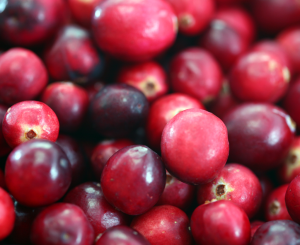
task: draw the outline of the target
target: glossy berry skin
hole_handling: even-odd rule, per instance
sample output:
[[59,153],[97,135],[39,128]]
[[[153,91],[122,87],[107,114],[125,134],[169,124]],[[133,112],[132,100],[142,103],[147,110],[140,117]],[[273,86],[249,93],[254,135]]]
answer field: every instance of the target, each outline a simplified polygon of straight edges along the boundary
[[258,221],[255,221],[251,222],[251,241],[255,233],[260,226],[266,222]]
[[[2,132],[2,122],[7,110],[8,110],[8,107],[4,105],[0,104],[0,157],[4,156],[9,153],[11,149],[7,143]],[[2,187],[1,185],[0,187]]]
[[9,145],[9,146],[13,148],[25,142],[29,141],[33,139],[45,139],[50,141],[55,142],[58,136],[59,132],[59,123],[58,119],[56,115],[50,107],[45,104],[41,102],[35,101],[24,101],[16,104],[9,108],[6,113],[3,119],[2,126],[2,131],[5,139]]
[[98,78],[101,73],[103,66],[103,60],[101,60],[97,50],[93,43],[88,31],[76,25],[68,25],[61,30],[49,47],[45,50],[44,59],[45,63],[50,75],[54,81],[72,81],[78,84],[85,84],[94,79]]
[[[170,5],[162,0],[154,0],[150,2],[146,0],[137,1],[133,0],[110,0],[102,2],[95,10],[92,25],[92,31],[96,43],[100,49],[119,59],[133,61],[142,61],[150,59],[156,56],[171,46],[175,39],[177,31],[177,18]],[[129,8],[132,11],[122,11]]]
[[215,9],[215,3],[211,0],[207,0],[201,1],[201,4],[199,4],[199,1],[195,0],[189,1],[191,0],[167,0],[173,8],[178,19],[179,32],[186,35],[196,35],[203,31],[209,23],[213,16]]
[[186,214],[181,210],[173,206],[168,205],[164,205],[153,208],[144,214],[134,218],[131,224],[131,227],[141,233],[151,244],[160,245],[168,244],[177,245],[192,245],[192,237],[189,230],[189,220]]
[[220,68],[218,64],[214,58],[206,50],[198,48],[189,48],[179,53],[172,59],[170,67],[170,80],[171,86],[174,92],[178,92],[186,94],[194,97],[204,103],[209,102],[215,98],[218,94],[221,88],[222,84],[222,73]]
[[161,145],[162,158],[166,168],[170,173],[181,181],[192,184],[204,184],[209,182],[216,178],[226,163],[229,151],[229,146],[227,132],[225,125],[221,120],[212,114],[202,109],[189,109],[179,113],[168,122],[163,131]]
[[64,199],[64,202],[74,204],[80,207],[86,215],[88,220],[93,227],[95,234],[95,239],[108,228],[113,227],[119,225],[128,225],[128,216],[116,209],[107,202],[103,195],[101,187],[99,183],[92,182],[88,182],[77,186],[68,193]]
[[232,93],[239,99],[242,101],[255,102],[271,102],[269,103],[277,102],[284,95],[287,90],[290,79],[290,72],[283,62],[277,57],[268,52],[261,52],[251,52],[241,57],[234,66],[229,77],[229,82]]
[[41,97],[41,101],[51,107],[56,114],[59,121],[61,130],[67,132],[72,132],[78,129],[82,124],[88,110],[89,100],[87,92],[82,88],[70,82],[57,82],[49,85],[44,91]]
[[57,201],[65,194],[71,183],[72,170],[68,159],[66,155],[58,145],[52,142],[45,140],[32,140],[22,144],[14,149],[10,154],[7,159],[5,167],[5,180],[7,187],[10,192],[19,203],[29,207],[35,207],[48,205]]
[[251,236],[251,232],[250,223],[246,214],[243,210],[234,204],[233,202],[222,200],[198,206],[194,211],[191,218],[191,230],[194,238],[198,245],[204,245],[208,244],[212,245],[248,245],[250,241]]
[[26,49],[20,48],[13,48],[3,53],[0,57],[0,101],[8,105],[11,105],[25,100],[29,100],[33,99],[39,95],[42,91],[48,82],[47,71],[45,67],[40,58],[35,55],[32,51]]
[[124,148],[115,153],[107,162],[107,163],[103,170],[101,180],[101,185],[104,195],[108,202],[123,212],[130,215],[138,215],[144,213],[150,209],[156,204],[164,190],[166,179],[166,173],[162,161],[158,155],[148,147],[140,145],[132,145]]
[[97,132],[107,137],[125,137],[137,128],[143,125],[148,114],[149,106],[148,102],[145,96],[142,92],[131,86],[124,84],[114,84],[105,86],[96,96],[90,105],[90,112],[91,120]]
[[279,187],[273,190],[266,200],[265,211],[265,218],[267,221],[280,220],[292,220],[287,210],[285,202],[285,197],[288,186],[288,184]]
[[104,140],[97,144],[93,150],[91,157],[91,163],[95,176],[100,180],[103,169],[105,166],[108,160],[114,153],[123,148],[134,144],[133,142],[127,139],[120,139],[116,140]]
[[297,175],[291,182],[288,187],[286,192],[285,199],[286,206],[289,214],[294,221],[298,223],[300,222],[300,215],[298,205],[300,205],[300,193],[299,195],[300,187],[300,175]]
[[239,164],[227,164],[222,170],[218,177],[208,184],[198,186],[197,196],[197,200],[199,204],[203,204],[209,201],[218,200],[227,200],[231,201],[238,206],[243,209],[250,219],[252,218],[259,209],[262,201],[263,194],[261,186],[259,181],[255,174],[249,169]]
[[152,102],[168,92],[169,87],[166,80],[166,76],[165,72],[161,66],[158,63],[152,61],[141,63],[131,65],[123,66],[119,73],[117,80],[118,83],[124,83],[132,86],[138,89],[144,93],[149,102]]
[[91,225],[87,219],[83,211],[77,206],[72,204],[62,203],[58,203],[50,206],[46,208],[38,215],[33,224],[31,232],[31,240],[33,245],[38,245],[42,244],[47,245],[92,245],[94,241],[94,234],[93,229]]
[[166,95],[162,97],[153,103],[150,108],[146,126],[146,133],[148,142],[151,148],[157,151],[160,151],[161,137],[163,130],[166,125],[175,115],[184,110],[192,108],[205,109],[201,102],[191,96],[179,93],[171,93],[173,94]]
[[126,226],[118,225],[120,226],[116,226],[109,229],[101,235],[100,239],[97,241],[95,245],[108,245],[106,244],[113,245],[150,245],[150,243],[138,232],[133,229]]
[[190,207],[195,195],[196,187],[193,185],[187,184],[180,181],[167,172],[166,175],[166,183],[164,191],[156,205],[169,205],[180,208],[180,209],[185,210]]
[[289,148],[292,143],[294,138],[295,126],[293,122],[286,112],[276,106],[270,104],[256,103],[244,103],[231,110],[223,119],[228,131],[228,135],[230,146],[229,160],[232,162],[237,162],[248,167],[253,170],[263,172],[274,168],[278,166],[288,153]]
[[254,235],[253,239],[252,240],[251,245],[261,245],[270,244],[274,245],[291,244],[297,244],[300,238],[300,226],[296,223],[292,221],[288,220],[275,220],[277,221],[273,221],[267,222],[260,226]]
[[7,237],[11,232],[13,230],[15,219],[14,205],[12,200],[10,196],[4,189],[0,188],[0,214],[1,212],[0,221],[0,241]]

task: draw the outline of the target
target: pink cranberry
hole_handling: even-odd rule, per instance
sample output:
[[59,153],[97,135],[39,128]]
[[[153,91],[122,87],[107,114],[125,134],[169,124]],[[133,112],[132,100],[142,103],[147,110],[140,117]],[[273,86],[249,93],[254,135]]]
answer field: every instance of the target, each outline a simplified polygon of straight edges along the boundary
[[189,109],[179,113],[168,122],[163,131],[161,145],[162,158],[167,169],[173,176],[184,182],[192,184],[205,184],[215,179],[226,163],[229,151],[229,146],[227,132],[225,125],[221,120],[212,114],[202,109]]
[[[151,0],[153,1],[143,0],[137,1],[133,0],[125,1],[109,0],[101,3],[95,10],[93,18],[92,31],[96,42],[100,49],[120,59],[134,61],[140,61],[150,59],[156,56],[172,45],[175,39],[177,31],[177,18],[170,5],[166,2],[162,0]],[[124,11],[130,9],[130,11]]]
[[230,87],[233,94],[239,99],[243,101],[256,102],[277,102],[284,95],[287,90],[290,79],[290,73],[286,65],[279,57],[267,52],[256,52],[254,51],[242,56],[233,67],[229,80]]
[[123,212],[130,215],[138,215],[144,213],[153,207],[158,201],[164,189],[166,181],[166,173],[162,162],[159,156],[148,147],[140,145],[132,145],[124,148],[115,153],[107,162],[103,170],[101,180],[101,186],[103,190],[103,193],[107,201]]
[[163,130],[166,125],[175,115],[184,110],[192,108],[205,109],[201,102],[192,97],[188,95],[177,93],[172,94],[163,96],[151,105],[147,121],[146,128],[147,139],[149,144],[151,148],[157,151],[160,151],[161,137]]
[[255,221],[251,222],[251,241],[255,233],[260,226],[266,222],[258,221]]
[[198,244],[221,245],[248,245],[250,241],[251,235],[251,231],[249,219],[244,211],[232,202],[223,200],[201,205],[196,208],[193,213],[191,219],[191,230],[195,240]]
[[117,81],[120,83],[124,83],[132,86],[138,89],[144,93],[149,102],[153,102],[155,100],[168,92],[168,84],[167,84],[165,71],[163,69],[159,64],[155,62],[149,61],[150,62],[141,63],[133,65],[123,66],[118,76]]
[[88,110],[89,100],[87,92],[82,88],[70,82],[57,82],[49,85],[44,91],[40,100],[51,107],[56,114],[58,118],[60,124],[61,130],[68,132],[76,131],[82,124]]
[[34,207],[48,205],[57,201],[66,193],[71,183],[71,167],[68,158],[61,148],[55,143],[45,140],[31,140],[16,147],[10,154],[7,159],[5,167],[5,182],[10,192],[19,203],[29,207]]
[[213,0],[202,0],[200,5],[198,1],[180,0],[167,0],[173,8],[178,19],[179,31],[180,32],[187,35],[196,35],[203,31],[209,23],[213,16],[215,9],[215,4]]
[[229,161],[233,162],[237,162],[246,166],[253,170],[262,172],[268,170],[273,169],[278,166],[287,154],[294,138],[295,126],[290,117],[280,108],[270,104],[262,104],[246,103],[236,107],[227,114],[224,118],[224,122],[227,128],[230,147]]
[[189,230],[189,220],[187,216],[183,211],[176,207],[168,205],[164,205],[153,208],[144,214],[134,218],[131,224],[131,227],[141,233],[151,244],[160,245],[170,244],[175,245],[192,245],[192,237]]
[[79,84],[85,84],[99,76],[103,67],[103,60],[100,60],[100,56],[89,35],[88,31],[72,24],[63,28],[52,43],[46,50],[44,56],[45,63],[51,77],[56,81],[72,81]]
[[25,100],[29,100],[33,99],[39,95],[42,91],[48,82],[47,71],[41,60],[31,51],[26,49],[20,48],[13,48],[3,53],[0,57],[0,100],[9,105],[11,105]]
[[11,232],[13,229],[15,221],[15,217],[14,206],[13,202],[11,198],[7,192],[1,188],[0,189],[0,211],[1,215],[0,222],[0,241],[7,237]]
[[212,56],[206,50],[198,48],[188,48],[175,56],[171,62],[170,69],[170,78],[171,86],[174,92],[178,92],[186,94],[194,97],[204,103],[209,102],[215,98],[218,94],[221,88],[222,84],[222,73],[220,68],[218,64]]
[[291,182],[288,187],[286,191],[285,200],[286,205],[288,212],[291,217],[295,222],[300,223],[300,214],[299,210],[300,200],[300,175],[297,175]]
[[100,180],[103,169],[105,166],[108,160],[114,153],[123,148],[135,144],[131,141],[126,139],[121,139],[117,140],[105,140],[97,144],[93,150],[91,157],[91,163],[95,176]]
[[128,217],[124,214],[116,209],[108,203],[104,197],[100,184],[91,182],[87,182],[76,187],[69,192],[64,199],[64,202],[74,204],[80,207],[86,215],[88,220],[94,228],[95,234],[95,238],[102,234],[106,229],[119,225],[128,225]]
[[14,105],[8,109],[3,119],[2,126],[2,130],[4,137],[9,145],[13,148],[19,145],[24,142],[34,139],[46,139],[55,142],[58,136],[59,132],[59,122],[56,115],[50,107],[45,104],[41,102],[35,101],[23,101],[25,102],[20,102]]
[[146,245],[150,245],[150,243],[138,232],[126,226],[118,225],[120,226],[116,226],[109,229],[101,235],[100,239],[97,241],[95,245]]
[[[2,132],[2,122],[7,110],[8,110],[8,107],[5,106],[0,104],[0,157],[4,156],[9,153],[11,149],[8,145],[6,141]],[[0,183],[0,187],[2,187],[1,185]]]
[[285,202],[285,197],[288,186],[288,184],[286,184],[274,189],[268,197],[265,206],[265,217],[267,221],[280,220],[292,220],[287,210]]
[[31,235],[31,240],[34,245],[60,245],[64,244],[69,245],[92,245],[94,242],[94,234],[93,229],[91,225],[87,219],[83,211],[77,206],[72,204],[62,203],[58,203],[50,206],[44,209],[37,217],[34,222],[32,226]]
[[10,0],[8,1],[4,1],[1,6],[0,19],[0,25],[1,37],[9,43],[19,46],[31,46],[43,43],[53,35],[66,19],[65,16],[67,11],[63,0]]

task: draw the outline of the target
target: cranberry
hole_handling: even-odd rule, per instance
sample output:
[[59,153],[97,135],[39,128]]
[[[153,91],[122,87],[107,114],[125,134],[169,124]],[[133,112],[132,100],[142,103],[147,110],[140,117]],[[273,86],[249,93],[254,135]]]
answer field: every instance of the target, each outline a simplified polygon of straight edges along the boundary
[[31,235],[31,240],[34,245],[60,245],[64,244],[69,245],[92,245],[94,241],[94,234],[93,229],[82,210],[78,207],[76,205],[64,203],[58,203],[50,206],[43,210],[37,217],[34,222],[32,226]]
[[89,97],[89,101],[91,104],[91,102],[99,91],[105,86],[103,82],[98,81],[96,82],[91,84],[86,87],[85,88],[86,92],[87,91]]
[[0,241],[2,240],[10,234],[13,229],[15,220],[14,204],[11,198],[7,192],[1,188],[0,189],[0,214],[1,212],[0,221]]
[[[113,0],[103,1],[95,10],[92,25],[92,31],[98,46],[104,51],[120,59],[135,61],[140,61],[150,59],[158,55],[170,46],[175,39],[177,31],[177,19],[170,5],[162,0],[153,0],[150,2],[147,0],[134,1],[136,0],[123,0],[119,1]],[[131,11],[123,11],[128,9]]]
[[145,96],[142,92],[131,86],[124,84],[115,84],[111,85],[107,85],[99,92],[91,103],[90,108],[90,113],[92,122],[96,131],[107,137],[125,137],[144,123],[148,114],[149,106],[148,102]]
[[175,92],[185,93],[194,97],[204,103],[209,102],[215,98],[218,94],[221,88],[222,84],[222,73],[218,64],[212,56],[208,52],[203,49],[197,48],[189,48],[181,52],[176,55],[171,62],[170,69],[170,78],[171,86]]
[[[7,110],[8,110],[8,107],[5,106],[0,104],[0,157],[4,156],[9,153],[11,149],[8,145],[6,141],[2,132],[2,122]],[[1,185],[0,183],[0,187],[2,187]]]
[[171,206],[177,207],[183,210],[187,210],[190,206],[194,198],[195,190],[196,192],[196,187],[193,185],[187,184],[180,181],[167,172],[166,175],[166,183],[164,191],[156,205],[173,205]]
[[215,0],[218,5],[221,6],[228,6],[240,4],[248,1],[246,0]]
[[135,144],[131,141],[126,139],[121,139],[117,140],[105,140],[97,144],[93,150],[91,157],[91,163],[95,176],[100,180],[101,175],[104,168],[108,160],[114,153],[123,148]]
[[213,0],[202,0],[200,5],[198,1],[182,0],[167,0],[173,8],[178,19],[179,31],[180,32],[187,35],[196,35],[203,31],[209,23],[213,16],[215,9],[215,4]]
[[189,230],[189,220],[186,214],[181,210],[176,207],[168,205],[164,205],[153,208],[144,214],[134,218],[131,224],[131,227],[141,233],[151,244],[160,245],[170,244],[175,245],[192,245],[192,237]]
[[54,34],[65,19],[66,7],[63,0],[8,0],[10,1],[5,1],[1,4],[0,21],[0,27],[1,37],[8,42],[16,45],[31,46],[43,43]]
[[260,226],[266,222],[258,221],[255,221],[251,222],[251,241],[255,233]]
[[6,184],[10,192],[18,202],[26,206],[33,207],[48,205],[60,199],[66,192],[71,182],[71,167],[68,158],[61,148],[55,143],[45,140],[31,140],[16,147],[10,154],[6,162],[5,171],[5,178]]
[[162,158],[168,171],[175,177],[184,182],[192,184],[204,184],[213,180],[220,173],[226,162],[229,151],[229,146],[227,132],[225,125],[221,120],[212,114],[202,109],[189,109],[179,113],[168,122],[163,131],[161,143]]
[[290,117],[280,108],[270,104],[260,104],[246,103],[236,107],[227,114],[224,118],[224,122],[227,128],[230,147],[230,151],[229,158],[231,162],[237,162],[246,166],[253,170],[262,172],[277,167],[287,154],[294,137],[295,126]]
[[44,88],[48,82],[47,71],[41,60],[32,52],[29,50],[21,48],[13,48],[3,53],[0,57],[0,100],[9,105],[26,100],[31,100],[38,96]]
[[296,223],[292,221],[288,220],[275,220],[277,221],[273,221],[267,222],[261,225],[255,233],[251,243],[251,245],[263,245],[270,244],[274,245],[293,244],[297,244],[300,238],[300,226]]
[[168,92],[168,85],[166,81],[166,75],[162,67],[157,63],[151,61],[147,62],[133,65],[124,66],[119,73],[117,80],[120,83],[124,83],[132,86],[142,91],[145,95],[149,102],[151,102],[155,100]]
[[126,226],[119,225],[111,228],[104,232],[100,238],[96,243],[95,245],[108,245],[106,244],[113,245],[150,245],[150,243],[138,232]]
[[202,204],[208,201],[217,200],[229,200],[233,202],[238,206],[243,209],[250,219],[259,210],[262,199],[262,189],[259,181],[255,174],[250,170],[242,165],[236,164],[227,164],[222,170],[218,177],[211,182],[207,184],[199,186],[197,194],[197,199],[199,204]]
[[146,128],[147,139],[149,144],[151,148],[157,151],[160,151],[161,137],[163,130],[166,125],[175,115],[184,110],[192,108],[205,109],[201,102],[200,102],[194,98],[184,94],[176,93],[171,94],[163,96],[151,105],[147,121]]
[[250,241],[251,236],[251,232],[250,223],[246,214],[243,210],[234,204],[233,202],[223,200],[201,205],[196,208],[193,213],[191,219],[191,229],[193,236],[197,243],[201,244],[220,245],[218,244],[227,245],[248,245]]
[[87,92],[82,88],[69,82],[56,82],[48,86],[44,91],[40,100],[45,103],[53,109],[57,116],[60,123],[61,130],[65,131],[70,132],[74,131],[80,127],[88,110],[89,100]]
[[300,204],[300,175],[297,175],[291,182],[288,187],[286,191],[285,200],[286,205],[288,212],[293,220],[298,223],[300,223],[300,217],[299,208],[298,208]]
[[124,213],[132,215],[138,215],[146,212],[157,203],[164,189],[166,181],[166,173],[162,162],[159,156],[148,147],[140,145],[132,145],[124,148],[115,153],[107,162],[103,170],[101,180],[101,184],[105,198],[113,205]]
[[0,169],[0,188],[6,189],[5,178],[3,171]]
[[46,49],[44,57],[45,63],[52,78],[56,81],[66,81],[70,80],[79,84],[85,84],[90,81],[97,78],[100,74],[102,70],[103,62],[100,58],[97,50],[94,46],[88,32],[80,27],[74,25],[70,25],[63,28],[49,47]]
[[46,139],[55,142],[58,136],[59,132],[59,122],[56,115],[50,107],[45,104],[41,102],[35,101],[24,101],[16,104],[9,108],[6,113],[3,119],[2,125],[2,129],[4,137],[9,145],[13,148],[19,145],[24,142],[34,139]]

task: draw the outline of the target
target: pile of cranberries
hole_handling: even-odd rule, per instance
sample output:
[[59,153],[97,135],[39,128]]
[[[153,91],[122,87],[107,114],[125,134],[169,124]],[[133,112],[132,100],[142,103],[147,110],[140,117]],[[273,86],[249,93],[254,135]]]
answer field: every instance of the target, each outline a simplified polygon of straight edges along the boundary
[[0,0],[0,245],[300,245],[300,0]]

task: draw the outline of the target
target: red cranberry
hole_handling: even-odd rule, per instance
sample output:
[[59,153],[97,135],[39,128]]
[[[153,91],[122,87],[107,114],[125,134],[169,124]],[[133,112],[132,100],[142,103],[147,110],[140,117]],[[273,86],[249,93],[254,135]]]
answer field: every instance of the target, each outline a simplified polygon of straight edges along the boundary
[[68,158],[61,148],[55,143],[45,140],[31,140],[16,147],[10,154],[6,162],[5,171],[5,182],[10,192],[18,202],[26,206],[32,207],[48,205],[57,201],[65,194],[71,182],[71,167]]
[[252,171],[245,167],[241,165],[237,164],[227,164],[222,170],[218,177],[211,182],[207,184],[199,186],[197,194],[197,199],[199,204],[202,204],[208,201],[219,200],[229,200],[233,202],[238,206],[243,209],[250,219],[259,210],[262,199],[262,189],[260,183],[258,179]]
[[107,137],[125,137],[144,123],[148,114],[149,106],[148,102],[145,96],[142,92],[131,86],[124,84],[114,84],[105,86],[95,97],[90,106],[91,119],[97,132],[102,134]]
[[297,175],[291,182],[288,187],[286,191],[285,200],[286,205],[288,212],[291,217],[295,222],[300,223],[300,214],[299,210],[300,200],[300,175]]
[[230,147],[230,151],[229,158],[231,162],[237,162],[246,166],[253,170],[262,172],[277,167],[287,154],[294,137],[295,126],[290,117],[280,108],[270,104],[260,104],[246,103],[236,107],[227,114],[224,118],[224,122],[227,128]]
[[8,193],[4,190],[1,187],[0,189],[0,211],[1,215],[0,222],[0,241],[7,237],[11,232],[13,230],[15,219],[14,205],[12,200]]
[[209,23],[213,16],[215,9],[215,4],[213,0],[202,0],[200,5],[199,1],[180,0],[167,0],[173,8],[178,19],[179,31],[180,32],[187,35],[196,35],[203,31]]
[[34,222],[32,226],[31,235],[31,240],[34,245],[60,245],[64,244],[69,245],[92,245],[94,241],[94,234],[93,229],[82,210],[78,207],[76,205],[64,203],[58,203],[50,206],[43,210],[37,217]]
[[93,150],[91,157],[91,163],[95,176],[100,180],[101,175],[104,168],[108,160],[114,153],[123,148],[135,144],[131,141],[126,139],[121,139],[117,140],[105,140],[97,144]]
[[300,238],[300,226],[296,223],[292,221],[288,220],[275,220],[277,221],[273,221],[267,222],[261,225],[255,233],[251,243],[251,245],[263,245],[270,244],[274,245],[293,244],[297,244]]
[[175,207],[177,207],[183,210],[187,210],[191,204],[193,200],[195,195],[196,187],[193,185],[187,184],[180,181],[167,172],[166,175],[166,183],[164,191],[156,205],[171,205]]
[[250,223],[246,214],[243,210],[234,204],[233,202],[223,200],[201,205],[196,208],[192,215],[191,220],[191,230],[194,238],[198,244],[221,245],[248,245],[250,241],[251,236],[251,232]]
[[142,91],[145,95],[149,102],[151,102],[155,100],[168,92],[168,85],[166,79],[166,75],[162,67],[157,63],[150,61],[148,62],[142,63],[128,66],[124,66],[121,70],[118,76],[117,81],[120,83],[124,83],[132,86]]
[[50,74],[55,81],[72,81],[79,84],[84,84],[98,77],[102,70],[103,62],[100,58],[97,50],[94,46],[88,32],[80,27],[74,25],[70,25],[63,28],[50,46],[46,49],[44,57],[45,63]]
[[144,214],[134,218],[131,224],[131,227],[141,233],[151,244],[160,245],[170,244],[175,245],[192,245],[192,237],[189,230],[189,220],[186,214],[181,210],[175,207],[168,205],[164,205],[153,208]]
[[6,189],[5,178],[4,173],[0,168],[0,188]]
[[1,37],[8,42],[14,44],[14,45],[31,46],[42,43],[51,37],[57,30],[65,19],[66,7],[63,0],[11,0],[7,1],[4,1],[1,6],[0,19],[0,27]]
[[255,233],[260,226],[266,222],[258,221],[255,221],[251,222],[251,241]]
[[23,101],[25,102],[20,102],[14,105],[8,109],[3,119],[2,128],[3,134],[8,144],[13,148],[19,145],[24,142],[34,139],[46,139],[55,142],[58,136],[59,132],[59,122],[56,115],[50,107],[43,103],[36,101]]
[[41,60],[32,52],[28,50],[21,48],[14,48],[7,51],[0,56],[0,100],[7,104],[11,105],[25,100],[29,100],[33,99],[39,95],[46,85],[48,81],[47,71]]
[[209,102],[215,98],[218,94],[221,88],[222,84],[222,73],[218,64],[212,56],[206,51],[202,49],[198,48],[190,48],[181,52],[175,56],[171,62],[170,69],[170,79],[171,85],[174,91],[190,95],[194,97],[202,102]]
[[116,209],[108,203],[104,197],[100,184],[91,182],[87,182],[76,187],[69,192],[64,199],[64,202],[75,204],[81,208],[87,217],[88,221],[90,222],[94,229],[95,233],[95,238],[97,237],[107,229],[114,226],[121,225],[128,225],[128,217],[124,214]]
[[218,5],[221,6],[228,6],[240,4],[245,2],[248,0],[215,0]]
[[56,114],[58,118],[60,124],[61,130],[70,132],[74,131],[80,127],[88,110],[89,100],[87,92],[82,88],[72,83],[68,82],[56,82],[48,86],[44,91],[40,100],[51,107]]
[[[0,104],[0,157],[4,156],[9,153],[11,149],[8,145],[6,141],[2,132],[2,122],[7,110],[8,110],[8,107],[5,106]],[[2,187],[1,185],[0,183],[0,187]]]
[[220,173],[226,162],[229,151],[229,146],[226,127],[222,121],[211,113],[201,109],[189,109],[179,113],[168,122],[163,131],[161,143],[162,158],[168,171],[175,177],[184,182],[192,184],[204,184],[213,180]]
[[138,215],[144,213],[154,206],[158,201],[164,189],[166,181],[166,173],[162,162],[159,156],[148,147],[140,145],[132,145],[124,148],[115,153],[107,162],[103,170],[101,180],[101,184],[105,198],[113,205],[124,213],[132,215]]
[[288,186],[288,184],[286,184],[274,189],[268,197],[265,206],[265,217],[267,221],[280,220],[292,220],[287,210],[285,202],[285,196]]
[[93,18],[92,31],[96,42],[100,49],[120,59],[135,61],[140,61],[150,59],[159,54],[169,47],[175,39],[177,31],[177,19],[170,5],[162,0],[151,0],[153,1],[143,0],[137,1],[133,0],[125,1],[108,0],[101,3],[95,10]]
[[94,83],[89,85],[86,87],[85,88],[86,92],[87,91],[89,99],[90,104],[91,102],[95,97],[98,92],[105,86],[103,82],[98,81]]
[[146,245],[150,245],[150,243],[138,232],[126,226],[119,225],[111,228],[104,232],[100,238],[96,243],[95,245]]
[[176,93],[171,94],[163,96],[151,105],[147,121],[146,131],[148,142],[151,148],[157,151],[160,151],[161,137],[163,130],[166,125],[175,115],[184,110],[192,108],[205,109],[201,102],[200,102],[194,98],[184,94]]

